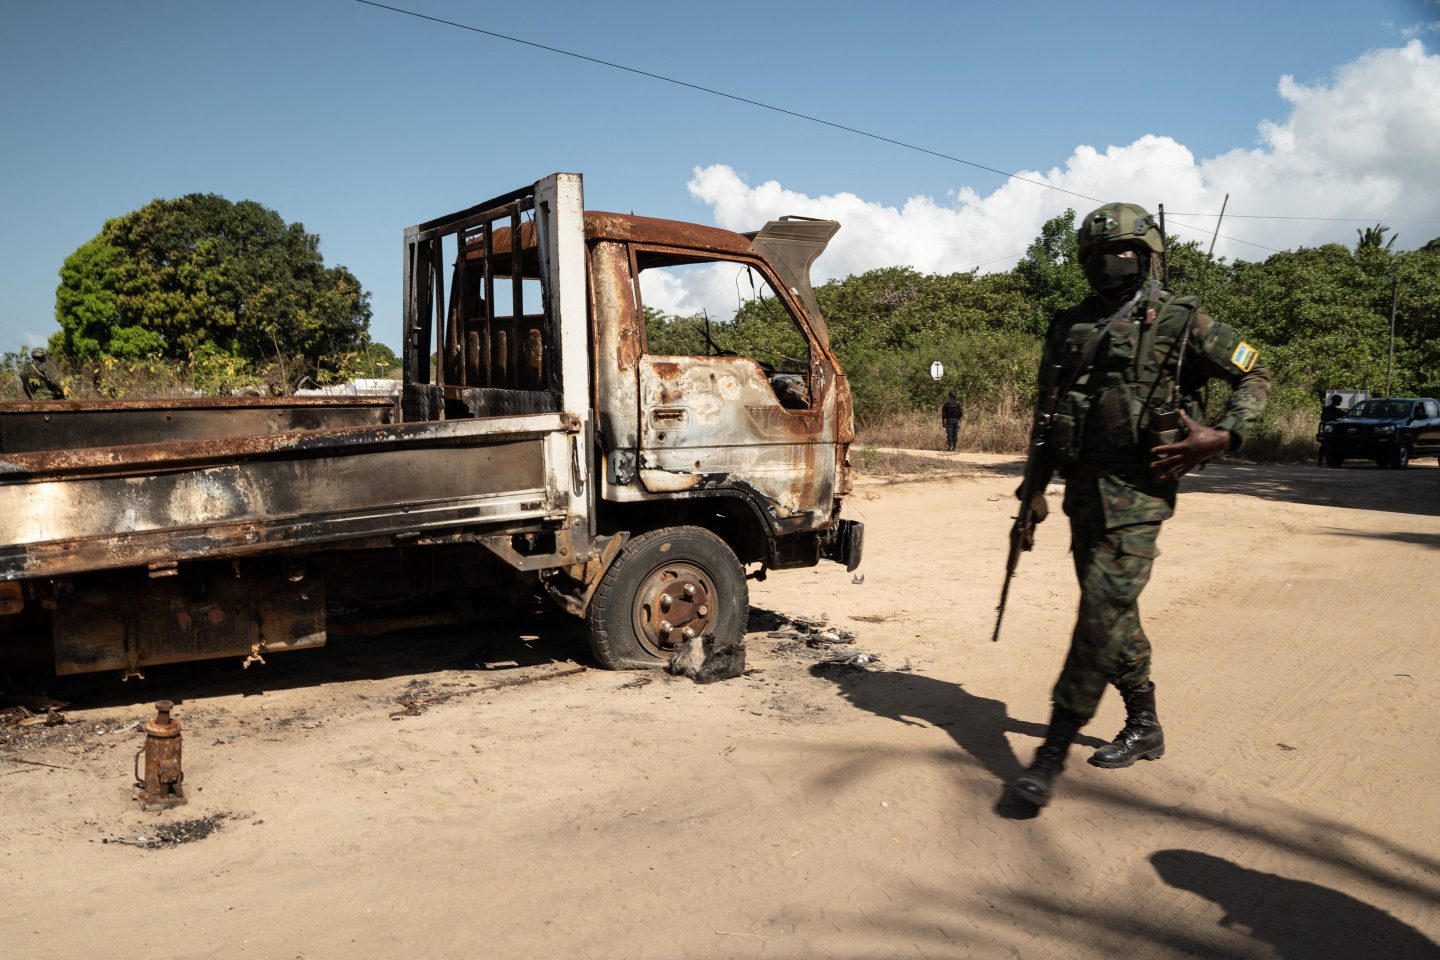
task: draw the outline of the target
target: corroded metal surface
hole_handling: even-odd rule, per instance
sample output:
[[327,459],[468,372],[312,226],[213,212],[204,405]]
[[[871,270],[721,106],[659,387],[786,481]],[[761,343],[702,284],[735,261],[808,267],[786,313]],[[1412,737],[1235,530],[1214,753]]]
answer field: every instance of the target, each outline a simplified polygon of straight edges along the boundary
[[805,526],[821,527],[830,521],[834,463],[832,419],[821,396],[821,406],[804,410],[785,410],[758,364],[751,359],[734,357],[645,357],[640,364],[640,406],[646,415],[640,426],[640,475],[642,484],[653,492],[701,489],[705,486],[740,481],[763,497],[774,521],[806,517]]
[[198,441],[383,424],[396,420],[393,402],[386,398],[206,398],[154,401],[80,401],[0,404],[0,455],[64,450],[95,446],[98,440],[107,446]]
[[[182,766],[182,734],[180,724],[171,716],[173,701],[161,700],[156,703],[157,716],[145,725],[146,742],[136,756],[136,773],[135,796],[143,811],[161,810],[186,803],[182,785],[184,777]],[[140,774],[139,761],[142,754],[144,759],[144,773]]]
[[164,560],[254,552],[285,545],[543,516],[557,510],[558,492],[547,478],[547,463],[557,460],[568,473],[569,450],[561,443],[547,455],[547,438],[565,429],[565,417],[543,415],[392,427],[372,432],[365,427],[344,444],[336,434],[290,438],[289,445],[275,445],[276,438],[244,438],[264,449],[236,453],[234,440],[224,450],[200,443],[188,461],[176,449],[137,452],[131,448],[76,452],[102,458],[109,471],[74,474],[75,466],[9,481],[0,473],[0,580],[59,574]]
[[585,211],[585,233],[587,241],[608,240],[679,247],[720,254],[741,255],[751,252],[751,240],[744,235],[719,228],[684,222],[639,216],[592,211]]
[[657,654],[674,651],[682,642],[702,636],[710,631],[712,611],[716,605],[715,586],[703,570],[691,563],[670,563],[652,572],[636,593],[632,612],[638,635]]
[[268,565],[251,568],[222,565],[216,568],[189,570],[179,576],[148,578],[142,570],[93,575],[77,584],[79,590],[56,597],[53,622],[56,671],[62,675],[110,669],[136,674],[146,665],[189,661],[231,655],[236,657],[325,645],[326,618],[324,581],[301,570],[297,576]]
[[[673,518],[699,507],[753,557],[784,568],[855,554],[836,539],[840,497],[849,490],[850,395],[809,284],[808,269],[837,226],[823,221],[776,220],[752,235],[652,218],[584,211],[579,176],[558,173],[527,188],[405,231],[404,386],[400,404],[367,398],[243,399],[0,405],[0,580],[44,585],[36,610],[53,611],[57,657],[66,670],[137,669],[147,663],[231,654],[257,661],[268,650],[324,642],[323,591],[237,570],[261,554],[304,555],[323,581],[325,551],[391,548],[400,541],[482,544],[516,571],[540,572],[568,610],[581,613],[634,518]],[[738,263],[760,274],[808,346],[808,359],[782,371],[736,356],[665,357],[648,354],[636,267],[708,262]],[[672,633],[705,629],[711,588],[683,570],[651,585],[640,629],[657,648],[673,645]],[[196,593],[196,569],[217,558],[237,563],[234,579],[217,578]],[[664,503],[663,512],[616,511],[602,501]],[[23,592],[0,598],[30,615]]]

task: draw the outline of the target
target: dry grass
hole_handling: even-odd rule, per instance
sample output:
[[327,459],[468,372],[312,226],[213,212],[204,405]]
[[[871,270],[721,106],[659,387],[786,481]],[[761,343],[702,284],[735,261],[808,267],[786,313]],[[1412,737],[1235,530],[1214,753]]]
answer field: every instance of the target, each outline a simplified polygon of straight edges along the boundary
[[[1029,403],[1021,403],[1012,390],[1005,390],[997,402],[988,406],[968,408],[962,421],[958,444],[959,451],[993,453],[1023,453],[1027,447],[1032,413]],[[862,423],[857,427],[858,443],[907,449],[940,450],[945,449],[945,429],[937,412],[907,411]]]
[[[1318,409],[1307,404],[1271,409],[1262,422],[1253,428],[1242,451],[1235,459],[1263,463],[1289,463],[1312,462],[1316,456],[1315,436],[1319,421]],[[1031,413],[1030,406],[1019,404],[1012,393],[1008,393],[990,407],[967,409],[959,435],[958,450],[968,452],[1024,454],[1028,445]],[[938,412],[907,411],[864,422],[857,427],[857,445],[922,450],[944,450],[945,434]]]
[[896,481],[911,479],[931,479],[941,476],[952,476],[967,475],[974,472],[972,467],[959,461],[880,450],[874,444],[857,444],[851,449],[850,459],[858,473],[865,476],[884,478]]
[[1291,463],[1315,461],[1317,454],[1316,435],[1320,420],[1318,410],[1309,406],[1274,410],[1253,431],[1240,452],[1241,458],[1257,462]]

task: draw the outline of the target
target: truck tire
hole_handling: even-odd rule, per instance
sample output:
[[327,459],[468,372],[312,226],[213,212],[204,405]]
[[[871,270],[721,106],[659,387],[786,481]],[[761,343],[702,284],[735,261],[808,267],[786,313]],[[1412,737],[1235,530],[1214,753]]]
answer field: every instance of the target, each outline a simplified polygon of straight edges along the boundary
[[714,635],[717,642],[738,641],[744,632],[748,610],[748,587],[743,568],[733,551],[716,534],[697,526],[678,526],[649,532],[630,539],[602,578],[587,611],[590,648],[599,664],[608,669],[639,669],[663,666],[689,631],[695,636]]
[[1327,447],[1325,451],[1325,461],[1328,467],[1333,468],[1338,468],[1342,466],[1344,459],[1337,451]]
[[1399,442],[1392,454],[1388,465],[1392,468],[1397,469],[1402,469],[1408,466],[1411,456],[1410,445],[1406,442]]

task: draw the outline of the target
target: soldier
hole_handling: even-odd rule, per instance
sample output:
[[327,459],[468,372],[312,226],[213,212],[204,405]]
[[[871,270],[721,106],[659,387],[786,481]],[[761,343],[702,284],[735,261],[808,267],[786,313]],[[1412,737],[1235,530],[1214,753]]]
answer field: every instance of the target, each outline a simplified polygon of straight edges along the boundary
[[952,452],[956,451],[960,424],[963,417],[963,406],[958,397],[956,390],[951,389],[948,394],[948,398],[942,405],[942,422],[946,432],[947,451]]
[[[1203,312],[1195,298],[1175,298],[1157,283],[1163,240],[1153,218],[1140,206],[1112,202],[1085,216],[1078,231],[1080,263],[1095,293],[1052,319],[1042,358],[1042,397],[1053,385],[1066,384],[1048,439],[1051,466],[1066,479],[1063,505],[1071,525],[1073,559],[1082,597],[1068,654],[1052,694],[1053,710],[1047,734],[1030,767],[1011,782],[1012,793],[1035,806],[1047,805],[1075,734],[1092,718],[1107,683],[1117,686],[1128,717],[1121,731],[1089,759],[1096,767],[1117,768],[1163,756],[1164,744],[1150,672],[1151,649],[1138,617],[1137,599],[1149,578],[1161,524],[1172,515],[1180,476],[1207,460],[1240,446],[1246,429],[1262,410],[1269,388],[1269,372],[1256,364],[1258,353],[1231,328]],[[1214,426],[1205,425],[1198,391],[1211,379],[1222,379],[1234,387],[1225,413]],[[1043,482],[1032,506],[1038,521],[1045,517]]]
[[[1337,393],[1332,395],[1328,406],[1322,407],[1321,424],[1343,418],[1346,412],[1342,406],[1343,401],[1341,395]],[[1323,465],[1325,458],[1325,446],[1323,441],[1318,444],[1317,459],[1317,465]]]
[[47,366],[48,352],[42,348],[36,348],[31,351],[30,358],[20,372],[21,385],[27,399],[40,400],[63,399],[65,395],[63,387],[50,373]]

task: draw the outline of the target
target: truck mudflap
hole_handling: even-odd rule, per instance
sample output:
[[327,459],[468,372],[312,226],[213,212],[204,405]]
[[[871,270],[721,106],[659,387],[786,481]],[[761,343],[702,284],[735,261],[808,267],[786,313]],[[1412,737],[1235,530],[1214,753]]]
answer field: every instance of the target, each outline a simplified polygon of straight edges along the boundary
[[854,571],[861,564],[864,542],[864,522],[846,519],[837,521],[831,536],[822,541],[821,554],[823,558],[843,564],[847,571]]

